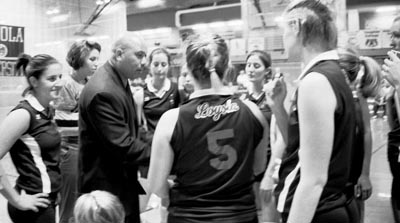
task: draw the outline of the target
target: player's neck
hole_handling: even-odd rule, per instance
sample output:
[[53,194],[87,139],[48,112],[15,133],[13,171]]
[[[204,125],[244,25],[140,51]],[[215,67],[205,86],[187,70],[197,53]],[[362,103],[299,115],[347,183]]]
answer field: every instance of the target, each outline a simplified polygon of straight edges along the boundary
[[155,89],[159,90],[163,88],[165,84],[166,79],[156,78],[153,77],[151,83]]
[[252,86],[250,90],[250,93],[257,96],[261,94],[263,89],[263,82],[254,82],[253,81]]

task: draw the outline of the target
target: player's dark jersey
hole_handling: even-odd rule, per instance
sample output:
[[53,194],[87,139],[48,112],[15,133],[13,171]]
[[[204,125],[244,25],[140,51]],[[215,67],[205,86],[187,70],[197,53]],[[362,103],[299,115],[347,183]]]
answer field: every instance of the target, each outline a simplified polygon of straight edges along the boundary
[[[391,123],[392,127],[389,132],[388,134],[387,149],[387,154],[391,170],[394,176],[398,176],[395,174],[398,174],[398,170],[393,167],[397,167],[399,155],[400,153],[399,149],[400,143],[400,120],[397,112],[396,105],[394,97],[398,96],[396,95],[398,94],[392,94],[387,100],[387,105],[388,113],[390,113],[392,117]],[[397,193],[398,190],[392,190],[392,193]],[[393,196],[391,197],[395,197],[397,196]]]
[[171,145],[175,154],[173,168],[176,174],[175,184],[170,191],[169,222],[250,222],[256,218],[254,195],[252,190],[254,154],[256,147],[261,140],[263,133],[263,126],[246,105],[237,97],[230,95],[206,95],[189,100],[179,108],[179,116],[171,140]]
[[176,83],[171,82],[171,86],[169,90],[165,92],[161,98],[157,96],[152,92],[148,89],[147,84],[144,88],[144,104],[143,108],[146,118],[148,126],[150,132],[154,132],[156,126],[163,113],[170,109],[178,107],[180,100],[180,95],[178,91],[178,87]]
[[[240,96],[240,98],[245,100],[247,99],[256,104],[259,108],[266,120],[269,126],[271,123],[272,111],[268,104],[267,104],[265,92],[262,92],[258,97],[254,97],[254,95],[249,93],[247,90],[245,93]],[[267,168],[270,160],[271,154],[270,144],[268,144],[268,147],[266,155],[267,155],[266,160],[265,169]],[[257,182],[261,182],[264,176],[264,173],[261,173],[255,177],[255,181]]]
[[353,91],[353,99],[355,104],[356,118],[356,125],[354,143],[352,157],[352,162],[349,180],[350,183],[354,185],[357,184],[358,179],[361,175],[364,158],[365,147],[364,138],[365,128],[363,120],[363,115],[360,99],[356,91]]
[[17,189],[23,189],[29,193],[49,193],[58,192],[61,186],[61,178],[59,166],[59,158],[61,138],[55,124],[52,120],[52,115],[48,115],[43,111],[43,107],[39,103],[36,98],[30,95],[18,104],[13,110],[24,109],[28,111],[30,115],[30,123],[29,128],[25,134],[21,136],[11,148],[10,153],[11,157],[19,175],[16,183]]
[[393,127],[388,134],[388,144],[399,146],[400,144],[400,123],[399,118],[397,114],[395,102],[394,97],[394,95],[391,95],[387,100],[391,106],[388,107],[389,110],[390,108],[390,113],[392,114],[393,120]]
[[272,113],[271,109],[267,103],[266,101],[266,97],[265,92],[262,92],[260,96],[259,94],[259,97],[254,97],[253,94],[250,94],[247,92],[241,96],[241,98],[248,99],[254,103],[259,107],[262,112],[268,123],[269,124],[271,123],[271,119]]
[[[328,177],[327,182],[322,192],[316,213],[328,210],[345,204],[346,199],[343,193],[348,182],[349,178],[352,155],[353,140],[355,131],[355,110],[352,93],[341,70],[337,61],[331,60],[321,61],[312,67],[307,73],[307,75],[312,72],[317,72],[325,76],[329,82],[333,90],[336,97],[337,105],[334,114],[334,136],[333,147],[330,162],[328,169]],[[294,194],[300,179],[300,169],[298,153],[300,143],[299,136],[299,128],[297,108],[297,91],[295,97],[290,109],[289,127],[288,129],[289,139],[288,143],[279,172],[279,182],[275,191],[277,196],[277,205],[278,211],[282,212],[284,218],[288,214],[292,204]]]

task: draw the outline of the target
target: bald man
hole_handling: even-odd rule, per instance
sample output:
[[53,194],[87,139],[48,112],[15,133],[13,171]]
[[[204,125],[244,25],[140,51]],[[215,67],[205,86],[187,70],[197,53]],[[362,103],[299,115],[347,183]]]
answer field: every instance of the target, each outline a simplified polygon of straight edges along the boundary
[[144,192],[137,180],[137,165],[142,161],[148,161],[150,154],[150,146],[145,143],[138,138],[138,125],[133,100],[127,78],[135,78],[143,67],[146,61],[145,56],[146,49],[142,41],[136,37],[125,36],[115,42],[112,49],[112,57],[101,67],[95,73],[84,88],[81,94],[79,104],[79,134],[80,138],[79,147],[80,151],[79,156],[78,188],[80,193],[86,193],[96,190],[104,190],[112,193],[120,199],[124,206],[126,214],[125,223],[140,223],[139,212],[138,195]]

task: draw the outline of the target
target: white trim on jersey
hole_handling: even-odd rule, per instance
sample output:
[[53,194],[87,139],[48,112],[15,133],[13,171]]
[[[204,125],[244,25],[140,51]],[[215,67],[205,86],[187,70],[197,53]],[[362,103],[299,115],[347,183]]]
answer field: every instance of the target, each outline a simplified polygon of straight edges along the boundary
[[36,97],[29,93],[25,96],[24,100],[25,99],[36,111],[41,112],[43,112],[45,109],[40,103]]
[[280,194],[278,199],[277,210],[282,213],[283,212],[287,197],[289,190],[289,189],[297,174],[300,168],[300,164],[298,163],[296,166],[289,174],[286,178],[285,180],[284,187]]
[[146,83],[149,91],[155,94],[158,98],[162,98],[165,94],[167,92],[170,90],[172,85],[170,80],[169,79],[165,79],[164,83],[161,89],[158,90],[153,86],[152,81],[153,83],[153,79],[151,79],[150,82]]
[[34,137],[28,134],[25,134],[20,138],[22,141],[29,149],[33,158],[35,165],[38,168],[40,172],[42,183],[42,187],[43,193],[50,193],[51,191],[51,183],[49,175],[48,175],[46,166],[43,161],[40,148]]
[[210,95],[233,95],[233,91],[229,88],[227,87],[223,87],[222,89],[216,90],[212,88],[207,89],[195,90],[190,96],[189,100],[196,98],[205,96]]
[[339,60],[339,56],[337,50],[331,50],[322,53],[318,55],[309,62],[303,69],[300,75],[298,76],[297,81],[299,81],[304,78],[304,77],[312,67],[316,64],[321,61],[328,60]]

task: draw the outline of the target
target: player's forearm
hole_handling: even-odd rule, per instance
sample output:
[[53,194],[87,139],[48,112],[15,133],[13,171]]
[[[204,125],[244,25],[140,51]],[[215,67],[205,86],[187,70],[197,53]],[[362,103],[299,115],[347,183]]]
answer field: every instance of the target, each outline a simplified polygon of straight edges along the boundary
[[288,126],[289,118],[285,108],[283,104],[279,104],[281,105],[275,105],[270,108],[275,116],[277,125],[282,135],[285,144],[286,143],[287,145],[288,139]]

